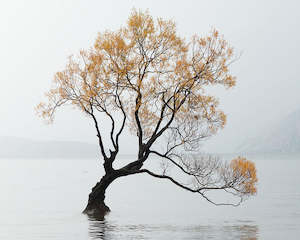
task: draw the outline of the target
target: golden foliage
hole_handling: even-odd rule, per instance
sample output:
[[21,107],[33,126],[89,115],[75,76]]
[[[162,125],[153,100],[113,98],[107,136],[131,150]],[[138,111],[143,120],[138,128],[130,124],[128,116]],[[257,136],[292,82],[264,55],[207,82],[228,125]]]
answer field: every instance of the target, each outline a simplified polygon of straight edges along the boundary
[[236,158],[238,159],[233,159],[230,164],[230,168],[232,169],[233,173],[233,178],[236,182],[236,186],[235,187],[241,192],[245,194],[249,194],[251,195],[255,194],[257,190],[256,188],[256,184],[258,180],[256,175],[256,171],[255,164],[252,162],[244,158],[240,157]]
[[37,105],[37,110],[40,116],[52,122],[56,108],[66,104],[74,105],[89,115],[93,109],[108,114],[124,111],[127,117],[127,123],[134,132],[138,131],[138,120],[143,132],[143,140],[150,139],[161,117],[162,108],[164,121],[174,118],[174,123],[181,124],[185,121],[198,121],[198,126],[206,125],[207,135],[215,133],[218,129],[223,127],[226,121],[225,113],[217,109],[219,103],[214,97],[205,95],[205,87],[211,85],[222,85],[229,89],[235,85],[235,78],[229,74],[228,67],[232,60],[233,50],[217,31],[213,30],[209,36],[203,37],[194,36],[190,42],[178,36],[175,23],[169,20],[155,19],[146,12],[133,10],[127,22],[126,26],[116,31],[108,31],[98,34],[93,47],[89,50],[82,50],[77,57],[71,56],[65,69],[55,74],[52,89],[47,94],[48,102]]

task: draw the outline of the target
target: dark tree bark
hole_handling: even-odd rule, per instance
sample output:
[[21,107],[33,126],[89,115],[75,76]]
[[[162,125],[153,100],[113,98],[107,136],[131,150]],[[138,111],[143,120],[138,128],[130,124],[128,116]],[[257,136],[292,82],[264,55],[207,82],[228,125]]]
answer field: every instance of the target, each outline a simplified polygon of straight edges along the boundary
[[117,175],[113,173],[109,173],[111,174],[105,174],[97,184],[92,188],[92,192],[89,195],[88,203],[83,213],[93,216],[98,218],[105,215],[106,214],[110,211],[109,207],[105,204],[104,199],[105,201],[105,194],[106,190],[111,183],[117,178]]
[[104,164],[105,174],[97,184],[92,188],[92,192],[89,195],[88,203],[86,207],[83,212],[89,216],[98,219],[103,219],[104,215],[111,211],[104,201],[105,199],[105,194],[106,190],[112,182],[118,178],[138,173],[143,165],[143,161],[148,157],[148,154],[146,155],[147,157],[132,162],[128,164],[122,168],[116,170],[112,167],[112,163],[115,159],[116,154],[113,152],[111,152],[111,158],[104,158]]

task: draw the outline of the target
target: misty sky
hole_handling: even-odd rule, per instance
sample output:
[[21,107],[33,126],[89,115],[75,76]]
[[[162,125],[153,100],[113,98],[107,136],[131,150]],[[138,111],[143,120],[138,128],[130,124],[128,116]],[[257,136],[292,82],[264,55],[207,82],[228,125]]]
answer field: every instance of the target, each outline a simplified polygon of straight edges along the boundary
[[[98,31],[113,30],[124,24],[133,7],[143,10],[149,9],[151,15],[176,20],[179,33],[187,38],[194,34],[205,35],[213,27],[217,28],[242,56],[232,67],[232,72],[237,78],[237,87],[226,92],[218,88],[215,92],[219,96],[222,107],[228,117],[228,122],[224,130],[209,141],[209,148],[218,151],[231,151],[243,140],[261,133],[264,128],[275,123],[288,114],[300,108],[299,54],[300,46],[300,5],[298,1],[281,1],[269,0],[259,1],[221,0],[176,1],[152,0],[120,1],[82,0],[53,0],[49,1],[31,0],[12,0],[0,2],[0,51],[1,55],[0,120],[0,136],[12,136],[38,139],[77,140],[91,143],[96,140],[92,122],[78,111],[68,109],[59,111],[53,125],[46,125],[35,115],[34,108],[43,98],[44,94],[50,87],[53,75],[57,71],[62,70],[69,55],[78,53],[79,49],[91,47]],[[134,142],[126,148],[131,150]]]

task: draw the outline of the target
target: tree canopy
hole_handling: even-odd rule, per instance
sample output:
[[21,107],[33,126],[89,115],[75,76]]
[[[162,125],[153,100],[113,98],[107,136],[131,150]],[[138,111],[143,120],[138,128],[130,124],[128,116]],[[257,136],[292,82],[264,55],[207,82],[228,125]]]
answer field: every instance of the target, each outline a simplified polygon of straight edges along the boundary
[[[239,198],[239,202],[229,203],[234,205],[238,204],[247,197],[256,193],[257,176],[254,163],[241,157],[236,158],[229,163],[222,162],[216,157],[199,155],[200,142],[216,133],[223,128],[226,122],[226,115],[219,109],[217,97],[207,94],[207,88],[216,85],[221,85],[228,89],[232,88],[236,83],[236,79],[229,71],[229,67],[234,58],[233,49],[218,31],[214,29],[206,38],[195,35],[188,41],[178,35],[175,22],[160,18],[154,19],[149,13],[133,10],[125,26],[116,31],[107,31],[99,34],[91,48],[87,50],[83,50],[76,56],[70,57],[64,70],[57,72],[54,77],[53,87],[47,94],[47,101],[38,105],[37,109],[39,114],[49,122],[53,121],[56,110],[64,105],[72,105],[77,107],[95,123],[100,150],[104,160],[104,166],[106,175],[114,173],[118,177],[134,174],[145,173],[157,178],[167,179],[178,186],[191,192],[198,193],[207,200],[215,204],[219,204],[205,194],[210,190],[222,190]],[[113,163],[117,158],[120,147],[120,136],[128,129],[137,136],[138,152],[135,160],[118,169],[113,168]],[[159,174],[144,167],[145,161],[153,161],[151,154],[161,158],[163,169]],[[104,136],[100,125],[105,117],[111,122],[111,128],[108,136]],[[176,180],[177,174],[172,173],[174,168],[186,176],[186,183]],[[104,139],[108,139],[111,143],[106,147]]]

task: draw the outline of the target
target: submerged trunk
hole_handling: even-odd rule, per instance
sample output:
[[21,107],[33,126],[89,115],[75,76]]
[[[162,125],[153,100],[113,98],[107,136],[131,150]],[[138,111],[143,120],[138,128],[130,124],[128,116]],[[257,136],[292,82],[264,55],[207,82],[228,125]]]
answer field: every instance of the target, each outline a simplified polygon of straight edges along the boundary
[[105,192],[108,186],[118,177],[113,174],[109,174],[111,175],[105,174],[101,179],[92,189],[92,191],[89,195],[88,203],[83,213],[97,217],[102,217],[110,211],[109,207],[105,205],[104,199],[105,201]]
[[134,172],[142,167],[143,163],[138,162],[136,161],[129,164],[121,169],[116,170],[112,168],[112,162],[115,157],[115,153],[111,159],[106,159],[104,163],[104,168],[106,173],[96,185],[92,188],[92,192],[89,195],[88,203],[83,213],[88,215],[91,217],[99,219],[103,219],[104,215],[110,211],[109,207],[104,203],[105,198],[105,194],[106,190],[111,183],[117,178],[129,175],[134,174]]

